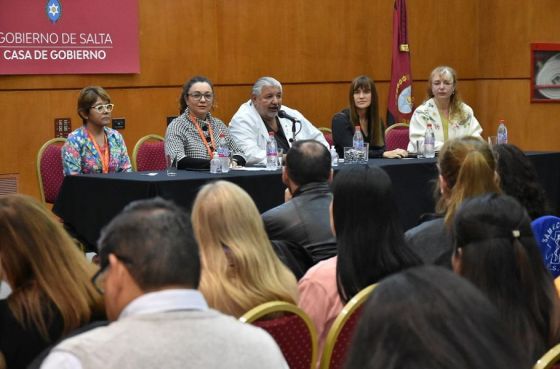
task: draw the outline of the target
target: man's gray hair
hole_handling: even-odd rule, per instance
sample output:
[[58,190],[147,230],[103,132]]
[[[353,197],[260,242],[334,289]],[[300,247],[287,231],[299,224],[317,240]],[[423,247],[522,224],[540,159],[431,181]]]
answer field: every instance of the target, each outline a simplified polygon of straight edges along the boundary
[[280,82],[272,77],[265,76],[258,79],[255,83],[252,88],[252,96],[258,96],[261,94],[263,87],[269,86],[276,87],[280,89],[280,92],[282,92],[282,86]]

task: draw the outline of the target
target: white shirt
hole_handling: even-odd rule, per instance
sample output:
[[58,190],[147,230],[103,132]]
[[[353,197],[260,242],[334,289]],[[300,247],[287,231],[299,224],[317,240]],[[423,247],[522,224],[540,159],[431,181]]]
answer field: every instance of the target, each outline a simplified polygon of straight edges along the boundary
[[[244,153],[248,165],[266,164],[266,142],[269,136],[268,132],[262,118],[254,106],[251,99],[242,104],[231,120],[229,126],[230,133],[241,149]],[[296,140],[303,140],[312,139],[318,141],[328,148],[330,148],[322,133],[308,120],[298,111],[282,105],[281,109],[298,120],[296,127]],[[286,118],[278,118],[282,129],[290,146],[293,144],[289,141],[292,137],[292,122]]]
[[[208,306],[204,298],[200,292],[196,290],[180,289],[168,289],[165,290],[147,293],[135,299],[128,304],[119,315],[118,320],[125,319],[132,316],[178,310],[208,310]],[[83,369],[80,360],[74,355],[68,352],[58,351],[53,351],[44,361],[41,366],[41,369]]]

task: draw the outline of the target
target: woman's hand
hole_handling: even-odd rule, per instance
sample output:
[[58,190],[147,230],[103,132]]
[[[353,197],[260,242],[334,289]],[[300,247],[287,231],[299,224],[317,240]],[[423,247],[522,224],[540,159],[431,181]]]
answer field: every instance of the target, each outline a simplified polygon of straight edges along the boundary
[[391,151],[386,151],[383,153],[383,157],[386,158],[403,158],[408,156],[408,152],[406,150],[400,149],[396,149]]
[[240,165],[239,164],[235,159],[234,159],[233,158],[230,162],[230,168],[240,168],[244,166]]

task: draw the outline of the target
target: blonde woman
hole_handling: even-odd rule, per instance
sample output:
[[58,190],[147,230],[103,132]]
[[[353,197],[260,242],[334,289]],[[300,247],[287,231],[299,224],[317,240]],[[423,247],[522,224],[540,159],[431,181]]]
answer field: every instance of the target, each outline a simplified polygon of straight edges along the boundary
[[297,283],[293,274],[279,259],[273,250],[264,228],[262,219],[253,201],[247,193],[237,185],[224,181],[217,181],[204,186],[197,195],[192,210],[192,221],[194,230],[201,252],[202,271],[200,289],[211,307],[232,316],[239,317],[252,308],[262,303],[275,300],[297,303]]
[[96,270],[87,260],[64,230],[61,224],[39,203],[30,197],[19,195],[0,197],[0,275],[11,287],[13,293],[5,300],[0,300],[0,356],[4,357],[6,368],[24,368],[45,348],[73,330],[103,315],[102,297],[89,280]]
[[431,123],[435,134],[435,150],[440,151],[443,145],[447,140],[467,136],[472,136],[481,137],[482,128],[474,115],[473,109],[461,100],[457,87],[457,74],[455,70],[448,66],[438,66],[431,72],[428,83],[427,91],[428,97],[414,112],[410,122],[409,139],[408,152],[416,152],[417,149],[415,145],[418,140],[423,141],[428,123]]
[[438,167],[439,171],[437,191],[440,195],[436,208],[435,219],[429,220],[407,231],[405,236],[408,245],[426,264],[437,264],[451,268],[452,241],[450,229],[453,218],[458,208],[465,199],[487,193],[500,193],[497,165],[493,152],[487,143],[478,137],[464,137],[447,141],[443,146],[438,159]]

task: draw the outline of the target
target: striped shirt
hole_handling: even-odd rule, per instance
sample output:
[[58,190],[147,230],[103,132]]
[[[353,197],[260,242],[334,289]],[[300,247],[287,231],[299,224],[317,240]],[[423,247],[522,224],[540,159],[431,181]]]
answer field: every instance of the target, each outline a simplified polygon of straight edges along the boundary
[[[179,161],[185,157],[210,160],[211,158],[208,153],[205,143],[203,142],[195,125],[191,120],[188,107],[184,113],[179,116],[172,121],[167,128],[165,138],[165,151],[167,155],[172,155]],[[238,155],[244,158],[244,154],[242,150],[232,138],[226,125],[220,120],[207,113],[206,120],[196,119],[206,139],[209,139],[210,131],[208,128],[208,124],[212,127],[214,143],[218,144],[220,134],[224,133],[225,139],[232,156]],[[216,150],[216,147],[211,147],[212,152]],[[207,141],[209,145],[212,146],[211,141]]]

